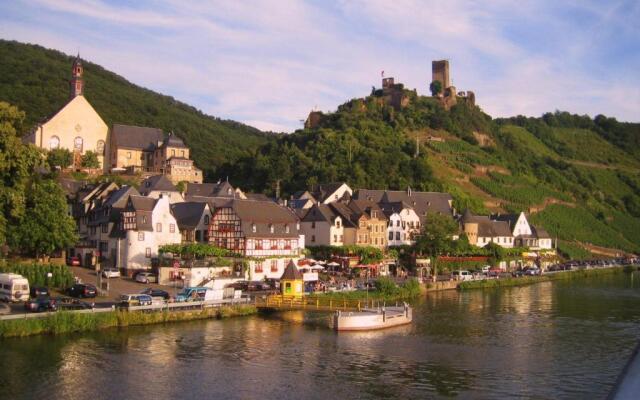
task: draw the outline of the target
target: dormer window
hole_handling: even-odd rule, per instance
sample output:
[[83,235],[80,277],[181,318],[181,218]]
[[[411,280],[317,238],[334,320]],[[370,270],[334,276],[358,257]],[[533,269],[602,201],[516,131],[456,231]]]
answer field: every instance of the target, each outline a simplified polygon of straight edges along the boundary
[[299,232],[300,228],[300,224],[298,221],[296,224],[296,228]]
[[252,232],[255,233],[257,232],[257,228],[255,223],[253,224],[252,225]]
[[145,224],[147,223],[147,220],[146,216],[142,216],[142,223]]
[[232,193],[232,189],[230,188],[227,189],[227,194],[231,195],[230,194]]
[[274,233],[274,227],[272,223],[271,225],[270,223],[269,228],[270,233]]
[[285,233],[290,233],[290,229],[289,225],[285,225]]

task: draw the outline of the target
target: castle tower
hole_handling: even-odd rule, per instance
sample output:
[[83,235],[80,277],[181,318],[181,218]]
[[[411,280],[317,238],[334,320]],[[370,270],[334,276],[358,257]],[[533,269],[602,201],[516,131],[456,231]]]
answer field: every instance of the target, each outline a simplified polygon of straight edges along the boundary
[[83,95],[84,84],[83,79],[83,67],[80,59],[79,54],[74,61],[72,67],[72,77],[70,81],[70,98],[73,98],[79,95]]
[[449,64],[448,60],[439,60],[435,61],[432,61],[432,81],[440,81],[442,85],[442,89],[443,93],[447,88],[451,86],[449,76]]

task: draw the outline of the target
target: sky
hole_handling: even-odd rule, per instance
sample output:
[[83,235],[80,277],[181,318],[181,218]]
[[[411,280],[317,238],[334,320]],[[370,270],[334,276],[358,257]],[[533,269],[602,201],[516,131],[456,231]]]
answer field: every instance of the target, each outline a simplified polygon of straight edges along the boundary
[[16,0],[0,2],[0,38],[43,45],[94,62],[138,85],[172,96],[216,117],[240,121],[264,130],[291,132],[301,127],[310,110],[332,111],[347,100],[368,95],[372,86],[381,87],[381,72],[427,96],[432,60],[449,59],[452,82],[458,90],[474,90],[478,106],[495,118],[520,115],[535,116],[557,110],[594,116],[601,113],[625,121],[640,122],[640,2],[635,0],[617,1],[587,0],[482,0],[470,1],[366,0],[332,1],[254,0],[243,1],[137,0]]

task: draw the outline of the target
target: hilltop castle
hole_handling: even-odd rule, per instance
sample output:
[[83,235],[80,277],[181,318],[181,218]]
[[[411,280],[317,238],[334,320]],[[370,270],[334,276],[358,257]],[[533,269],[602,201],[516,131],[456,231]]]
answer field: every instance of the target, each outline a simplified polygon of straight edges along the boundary
[[432,62],[432,82],[440,82],[442,90],[436,96],[440,98],[444,107],[447,109],[456,104],[459,98],[464,98],[471,106],[475,105],[475,94],[471,91],[466,91],[456,92],[456,87],[450,84],[449,60],[436,60]]

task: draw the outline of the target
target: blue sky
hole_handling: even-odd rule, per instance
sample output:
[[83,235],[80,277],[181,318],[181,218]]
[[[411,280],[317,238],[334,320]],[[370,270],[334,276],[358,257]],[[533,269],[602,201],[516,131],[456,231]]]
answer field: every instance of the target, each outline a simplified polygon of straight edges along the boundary
[[82,57],[110,69],[134,83],[175,97],[215,116],[241,121],[265,130],[294,131],[312,108],[329,112],[348,99],[367,95],[373,86],[379,87],[381,71],[426,95],[431,76],[431,59],[450,59],[452,80],[458,90],[473,90],[482,109],[494,117],[520,114],[534,116],[558,109],[592,116],[601,113],[627,121],[640,121],[640,1],[540,0],[431,1],[403,0],[297,1],[281,0],[229,1],[186,1],[17,0],[0,2],[0,38],[38,44],[72,54],[79,51]]

